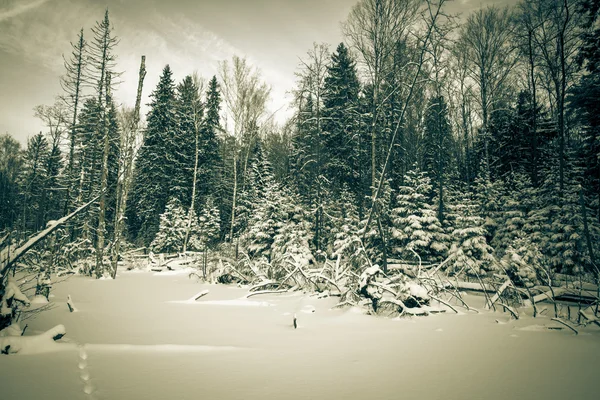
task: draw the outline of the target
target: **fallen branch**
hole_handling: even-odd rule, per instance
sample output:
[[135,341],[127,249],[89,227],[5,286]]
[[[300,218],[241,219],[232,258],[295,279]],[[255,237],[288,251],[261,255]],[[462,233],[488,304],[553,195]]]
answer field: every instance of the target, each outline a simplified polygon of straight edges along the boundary
[[551,318],[552,321],[555,321],[565,326],[571,330],[577,335],[578,335],[578,331],[569,324],[562,320],[562,319],[555,317],[556,318]]
[[256,291],[248,293],[247,293],[245,297],[248,298],[257,295],[272,294],[276,294],[285,293],[290,291],[290,289],[281,289],[279,290],[270,290]]
[[209,292],[209,290],[204,290],[200,292],[199,292],[195,295],[190,298],[190,300],[196,301],[202,297],[208,294]]
[[16,261],[35,245],[57,229],[62,225],[67,222],[79,213],[87,208],[97,200],[100,196],[100,194],[89,202],[83,205],[71,213],[55,221],[50,221],[45,229],[30,238],[27,242],[11,253],[9,247],[8,247],[0,252],[0,264],[4,264],[0,270],[0,277],[4,277],[6,272]]
[[597,317],[586,314],[583,310],[579,310],[579,314],[589,323],[593,323],[599,326],[600,326],[600,321]]
[[511,280],[507,279],[501,286],[497,291],[495,295],[490,299],[490,303],[486,304],[486,309],[490,309],[494,304],[500,297],[507,287],[511,284]]
[[443,304],[448,307],[456,313],[458,314],[458,311],[452,306],[447,302],[439,298],[438,298],[431,294],[429,294],[429,298],[430,296],[433,300],[438,301],[438,302]]
[[499,303],[499,305],[503,307],[504,309],[508,311],[512,314],[514,318],[518,320],[519,318],[519,316],[517,312],[511,307],[503,303]]

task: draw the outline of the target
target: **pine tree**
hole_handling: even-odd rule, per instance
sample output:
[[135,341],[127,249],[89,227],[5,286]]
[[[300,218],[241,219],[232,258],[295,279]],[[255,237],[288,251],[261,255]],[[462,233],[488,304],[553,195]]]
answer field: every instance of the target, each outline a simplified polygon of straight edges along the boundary
[[164,211],[160,216],[159,228],[155,237],[150,246],[154,251],[167,253],[178,252],[182,248],[186,230],[187,222],[186,212],[176,197],[172,197],[168,202]]
[[199,95],[199,89],[193,79],[189,74],[177,87],[176,109],[177,127],[176,138],[174,138],[174,148],[175,152],[174,157],[176,164],[174,170],[175,174],[171,178],[171,195],[177,197],[185,208],[189,208],[192,201],[191,199],[192,193],[196,152],[200,153],[204,149],[199,142],[196,146],[196,135],[200,138],[199,126],[203,116],[203,107]]
[[359,235],[360,223],[358,209],[356,206],[357,202],[348,188],[345,185],[339,195],[338,208],[338,212],[334,214],[337,218],[337,223],[332,232],[333,236],[332,248],[328,250],[335,258],[339,255],[343,255],[351,257],[359,248]]
[[171,188],[170,182],[172,176],[176,175],[176,164],[173,140],[176,136],[177,128],[177,122],[175,112],[175,90],[170,67],[168,65],[164,68],[156,89],[151,95],[152,99],[142,146],[139,152],[134,175],[134,184],[131,195],[131,206],[127,212],[130,234],[140,243],[149,244],[159,228],[159,216],[164,211]]
[[21,211],[17,208],[21,201],[19,182],[19,175],[21,172],[23,161],[23,151],[18,141],[17,141],[7,134],[0,135],[0,230],[12,227],[16,221]]
[[358,97],[360,85],[357,75],[356,64],[345,45],[341,42],[331,57],[331,62],[327,69],[327,73],[323,90],[323,110],[324,150],[327,161],[324,168],[324,173],[335,188],[339,189],[346,183],[357,195],[359,171],[357,145],[359,141],[357,136],[361,134],[358,128]]
[[[566,172],[562,195],[558,195],[560,181],[558,177],[559,169],[555,161],[548,165],[535,208],[529,212],[524,230],[528,236],[539,248],[546,258],[547,265],[555,272],[570,273],[580,273],[587,269],[593,270],[590,257],[589,250],[586,245],[584,225],[580,197],[582,170],[572,164],[572,152],[567,152]],[[587,210],[588,225],[592,244],[597,253],[600,240],[600,225],[596,219],[591,218],[592,214],[591,210]]]
[[41,132],[29,138],[27,148],[24,155],[24,167],[21,179],[21,185],[23,192],[23,212],[22,216],[23,222],[23,230],[31,230],[35,231],[43,226],[43,214],[45,194],[45,184],[47,177],[47,162],[49,154],[48,141]]
[[430,178],[415,166],[404,176],[404,185],[399,187],[395,207],[391,212],[393,226],[392,233],[394,248],[392,252],[403,259],[415,259],[414,250],[422,260],[437,261],[445,257],[448,247],[448,239],[432,205],[430,201],[432,190]]
[[486,232],[484,219],[478,215],[476,204],[469,194],[463,194],[457,203],[448,205],[452,212],[456,214],[456,218],[455,227],[451,234],[451,244],[448,254],[448,262],[446,267],[447,271],[459,275],[463,273],[474,276],[480,276],[496,269],[495,260],[493,256],[493,249],[488,244],[485,236]]
[[303,268],[315,263],[315,259],[311,247],[314,231],[310,221],[310,214],[297,202],[299,197],[292,192],[287,188],[283,187],[280,191],[280,208],[282,223],[273,239],[272,248],[272,260],[287,259],[295,264],[299,264]]
[[450,167],[451,152],[453,141],[450,123],[448,117],[448,110],[444,96],[432,97],[429,102],[425,119],[424,162],[424,168],[432,179],[434,183],[438,201],[437,206],[437,217],[439,221],[443,222],[444,218],[444,200],[445,178]]
[[263,257],[270,260],[273,242],[277,233],[282,226],[285,220],[285,216],[283,211],[281,189],[279,185],[274,179],[270,164],[263,152],[259,150],[257,155],[259,158],[253,167],[253,173],[254,181],[252,185],[259,194],[257,198],[258,203],[250,216],[248,220],[248,230],[243,236],[242,241],[245,245],[251,257]]
[[201,158],[199,162],[200,167],[198,180],[202,183],[199,188],[199,196],[203,198],[213,193],[221,193],[219,186],[220,177],[222,173],[223,164],[219,150],[220,148],[219,134],[222,130],[220,123],[221,96],[218,82],[215,75],[209,82],[206,94],[205,109],[204,117],[201,128],[200,145],[202,149]]
[[220,237],[220,220],[219,209],[215,206],[213,198],[209,196],[199,216],[197,224],[197,229],[193,230],[194,234],[190,240],[193,249],[203,251],[208,247],[209,248],[213,247],[218,241]]

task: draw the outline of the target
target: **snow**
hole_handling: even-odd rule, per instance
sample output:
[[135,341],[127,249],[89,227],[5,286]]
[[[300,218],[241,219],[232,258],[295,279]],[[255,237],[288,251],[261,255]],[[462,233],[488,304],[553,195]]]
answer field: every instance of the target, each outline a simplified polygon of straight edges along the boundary
[[31,300],[31,304],[48,304],[48,300],[43,296],[41,295],[36,295],[38,296],[34,296]]
[[[4,352],[10,354],[37,354],[61,350],[67,350],[70,346],[60,343],[55,342],[53,338],[57,335],[65,335],[65,327],[62,325],[58,325],[51,329],[38,335],[28,336],[20,336],[20,332],[17,331],[18,326],[15,328],[14,324],[1,331],[3,332],[10,328],[9,335],[0,337],[0,348]],[[18,336],[14,336],[13,333],[18,333]]]
[[[533,318],[523,311],[518,321],[510,320],[508,314],[485,311],[457,316],[451,313],[395,320],[364,315],[362,309],[332,309],[339,299],[302,295],[290,296],[266,295],[245,299],[246,289],[217,285],[203,285],[183,275],[155,276],[150,272],[132,273],[123,271],[117,279],[103,282],[76,276],[55,285],[53,291],[59,305],[28,320],[26,337],[34,337],[62,322],[66,329],[66,336],[57,342],[47,341],[51,351],[37,354],[0,356],[1,400],[42,399],[87,399],[89,393],[96,399],[268,399],[359,399],[384,400],[396,398],[455,399],[476,398],[505,399],[508,389],[514,398],[546,399],[597,399],[597,372],[600,368],[600,328],[593,325],[578,328],[582,334],[576,336],[567,330],[520,330],[531,325],[557,326],[547,317]],[[299,315],[299,329],[294,330],[291,315],[311,304],[318,312]],[[195,307],[180,301],[208,288],[209,294],[193,304],[209,303]],[[71,314],[63,303],[70,293],[81,312]],[[483,310],[484,298],[466,294],[466,302]],[[224,307],[223,305],[269,302],[271,307]],[[500,326],[496,320],[508,321]]]

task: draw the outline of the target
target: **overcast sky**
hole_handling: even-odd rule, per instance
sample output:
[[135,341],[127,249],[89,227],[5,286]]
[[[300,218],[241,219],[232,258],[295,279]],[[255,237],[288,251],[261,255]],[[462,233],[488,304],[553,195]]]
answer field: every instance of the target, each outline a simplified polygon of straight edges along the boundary
[[[217,73],[217,61],[231,58],[233,54],[247,57],[249,61],[260,69],[265,80],[272,88],[272,111],[278,109],[289,100],[288,91],[292,89],[299,60],[316,41],[330,43],[333,49],[342,39],[340,22],[345,20],[356,0],[44,0],[0,0],[0,133],[8,133],[24,144],[28,137],[45,128],[33,116],[33,107],[39,104],[53,104],[55,96],[61,93],[59,77],[64,73],[62,55],[70,52],[70,41],[75,41],[82,26],[89,40],[91,36],[89,29],[102,17],[107,6],[115,35],[121,39],[116,51],[118,58],[118,70],[123,71],[122,82],[115,94],[117,102],[130,106],[134,105],[140,56],[145,54],[147,74],[144,84],[143,103],[148,103],[148,96],[154,88],[164,65],[169,63],[177,81],[195,71],[207,79]],[[501,3],[515,0],[455,0],[449,4],[450,11],[468,13],[475,9],[493,2]],[[289,114],[284,108],[276,116],[280,122]]]

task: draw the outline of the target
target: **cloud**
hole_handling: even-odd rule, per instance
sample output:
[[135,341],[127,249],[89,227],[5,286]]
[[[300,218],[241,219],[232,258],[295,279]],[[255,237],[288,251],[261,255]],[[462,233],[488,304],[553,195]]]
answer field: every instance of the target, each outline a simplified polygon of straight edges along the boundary
[[50,0],[38,0],[36,1],[32,1],[25,3],[14,1],[11,5],[10,1],[6,8],[0,8],[0,22],[4,21],[38,7]]

